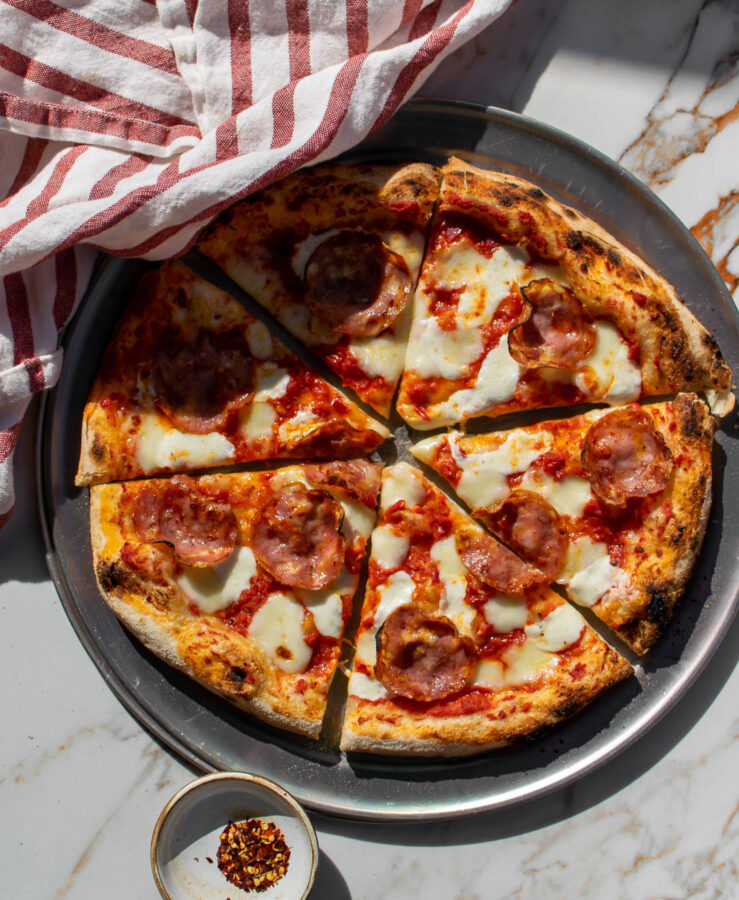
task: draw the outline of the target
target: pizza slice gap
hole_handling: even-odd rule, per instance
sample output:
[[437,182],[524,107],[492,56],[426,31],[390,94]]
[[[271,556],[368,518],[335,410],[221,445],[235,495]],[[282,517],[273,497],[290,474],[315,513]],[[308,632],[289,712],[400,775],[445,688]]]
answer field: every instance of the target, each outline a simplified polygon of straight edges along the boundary
[[414,455],[444,478],[479,519],[505,543],[563,587],[572,601],[589,609],[639,655],[647,654],[662,634],[688,582],[705,533],[712,497],[712,453],[715,422],[706,403],[694,394],[678,394],[672,401],[595,410],[583,414],[487,434],[464,435],[454,431],[426,438],[411,448]]
[[149,650],[208,689],[269,724],[318,739],[336,666],[376,513],[382,465],[362,459],[289,466],[268,472],[247,472],[150,479],[94,486],[90,488],[91,529],[94,569],[100,593],[117,617]]
[[403,368],[413,295],[425,248],[428,224],[438,192],[437,172],[429,164],[329,164],[301,170],[229,209],[201,238],[197,249],[223,269],[229,277],[340,377],[342,384],[386,418]]
[[75,484],[83,485],[180,471],[228,466],[239,463],[288,458],[347,458],[368,455],[390,435],[386,427],[368,415],[340,391],[327,383],[271,335],[266,325],[243,308],[240,303],[180,263],[172,262],[143,277],[105,352],[83,413],[80,461]]
[[421,430],[524,410],[592,403],[619,404],[686,391],[706,392],[717,415],[728,413],[733,405],[731,375],[713,338],[678,299],[672,285],[590,219],[550,197],[533,184],[510,175],[479,169],[453,157],[442,170],[442,184],[430,231],[429,243],[415,295],[406,361],[397,402],[398,411],[408,424]]
[[571,716],[605,689],[630,676],[633,668],[590,627],[580,613],[541,581],[541,574],[495,540],[415,468],[403,461],[383,470],[379,519],[372,534],[368,578],[350,679],[341,748],[350,752],[451,756],[467,755],[510,744]]

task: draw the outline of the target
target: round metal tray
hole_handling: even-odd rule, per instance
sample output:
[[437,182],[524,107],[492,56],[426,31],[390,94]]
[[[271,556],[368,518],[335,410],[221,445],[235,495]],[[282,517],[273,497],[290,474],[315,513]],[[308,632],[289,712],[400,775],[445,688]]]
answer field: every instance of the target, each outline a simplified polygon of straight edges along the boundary
[[[645,733],[677,702],[713,653],[730,624],[739,596],[739,528],[724,526],[724,510],[738,508],[739,448],[726,423],[717,435],[713,508],[703,550],[682,603],[655,651],[637,667],[637,675],[600,698],[576,718],[524,745],[465,760],[416,760],[344,755],[252,720],[159,661],[129,635],[99,597],[93,574],[88,528],[88,491],[74,488],[82,410],[104,346],[128,296],[147,263],[111,258],[101,267],[76,318],[65,335],[65,364],[58,387],[44,400],[38,444],[38,485],[50,570],[73,627],[106,681],[126,707],[161,741],[202,770],[246,770],[276,780],[309,808],[331,814],[371,820],[429,820],[500,808],[563,786],[613,757]],[[719,339],[728,364],[739,370],[739,317],[726,288],[703,251],[677,218],[631,175],[594,150],[553,129],[509,112],[435,101],[420,101],[407,104],[389,123],[354,151],[349,158],[421,159],[439,163],[454,152],[475,163],[530,178],[547,191],[591,216],[668,278],[695,314]]]

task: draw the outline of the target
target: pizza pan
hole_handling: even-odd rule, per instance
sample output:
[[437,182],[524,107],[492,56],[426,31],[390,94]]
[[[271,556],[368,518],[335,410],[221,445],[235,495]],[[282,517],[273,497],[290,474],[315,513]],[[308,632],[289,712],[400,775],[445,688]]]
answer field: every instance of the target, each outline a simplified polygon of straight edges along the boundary
[[[641,737],[674,705],[694,681],[728,629],[739,596],[739,445],[729,432],[735,421],[725,423],[716,440],[714,500],[705,544],[682,604],[655,651],[637,667],[637,675],[607,693],[574,719],[521,746],[462,760],[412,760],[364,756],[344,757],[329,745],[317,745],[251,720],[162,663],[131,638],[100,598],[94,581],[88,532],[88,492],[74,487],[82,409],[104,347],[124,303],[147,263],[109,258],[100,269],[77,316],[64,337],[65,361],[60,381],[43,405],[38,442],[38,485],[50,570],[72,625],[111,689],[150,732],[196,767],[203,770],[246,770],[277,781],[308,807],[325,813],[376,821],[440,819],[504,807],[559,788],[599,766]],[[483,167],[498,168],[530,179],[561,200],[584,211],[666,276],[703,324],[718,336],[727,363],[739,372],[739,316],[725,286],[701,248],[674,215],[630,174],[591,148],[554,129],[507,111],[428,100],[410,103],[349,157],[441,161],[453,152]],[[390,457],[408,443],[408,433],[398,425]],[[209,276],[202,259],[193,266]]]

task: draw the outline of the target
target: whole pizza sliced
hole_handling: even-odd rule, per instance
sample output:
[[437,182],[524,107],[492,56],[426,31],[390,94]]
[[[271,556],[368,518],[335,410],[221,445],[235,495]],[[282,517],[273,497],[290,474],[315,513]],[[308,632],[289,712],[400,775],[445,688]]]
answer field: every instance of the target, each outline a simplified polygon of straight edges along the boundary
[[445,477],[474,512],[505,543],[565,587],[571,600],[589,608],[639,654],[647,652],[662,632],[688,580],[704,536],[711,503],[713,419],[706,404],[694,394],[679,394],[674,400],[645,406],[630,405],[494,433],[464,436],[454,432],[425,439],[412,448],[414,455]]
[[454,158],[442,170],[443,180],[414,304],[406,363],[398,398],[398,411],[411,426],[422,429],[517,411],[590,402],[617,404],[684,391],[707,391],[717,414],[728,412],[733,404],[730,373],[712,337],[678,299],[672,287],[647,264],[580,213],[556,201],[534,185],[511,175],[481,170]]
[[287,458],[347,458],[371,453],[388,435],[387,429],[312,371],[274,338],[267,327],[232,298],[179,263],[170,263],[145,276],[108,345],[83,414],[81,455],[76,483],[82,485],[188,469],[204,468],[256,460]]
[[195,478],[184,475],[91,487],[91,535],[95,573],[100,590],[111,609],[150,650],[203,685],[269,723],[317,738],[320,731],[328,689],[339,655],[339,644],[348,621],[367,542],[374,522],[381,466],[361,460],[288,466],[272,472],[213,474]]
[[334,163],[300,171],[233,207],[202,238],[198,247],[340,376],[343,384],[383,415],[387,415],[404,362],[412,296],[424,252],[428,223],[439,187],[433,167],[418,163],[405,165],[371,164],[346,165]]
[[628,662],[606,644],[573,607],[540,582],[542,574],[501,545],[410,465],[399,463],[383,472],[380,517],[372,536],[368,582],[356,644],[341,745],[344,750],[400,754],[461,755],[511,743],[573,714],[606,688],[627,677],[632,670]]

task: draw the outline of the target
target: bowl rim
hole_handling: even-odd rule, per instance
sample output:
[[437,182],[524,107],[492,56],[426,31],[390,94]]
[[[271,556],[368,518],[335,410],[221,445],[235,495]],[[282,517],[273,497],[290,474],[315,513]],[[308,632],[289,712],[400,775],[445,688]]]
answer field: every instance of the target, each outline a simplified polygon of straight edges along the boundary
[[165,804],[155,824],[150,844],[150,859],[153,876],[161,897],[165,900],[173,900],[163,882],[159,867],[158,850],[161,833],[167,819],[172,811],[187,795],[212,782],[233,780],[255,784],[278,795],[292,808],[308,836],[311,850],[310,870],[308,880],[299,900],[306,900],[314,883],[318,862],[318,845],[315,830],[307,814],[299,802],[287,791],[275,782],[260,775],[242,772],[226,772],[209,773],[191,781],[178,790]]

